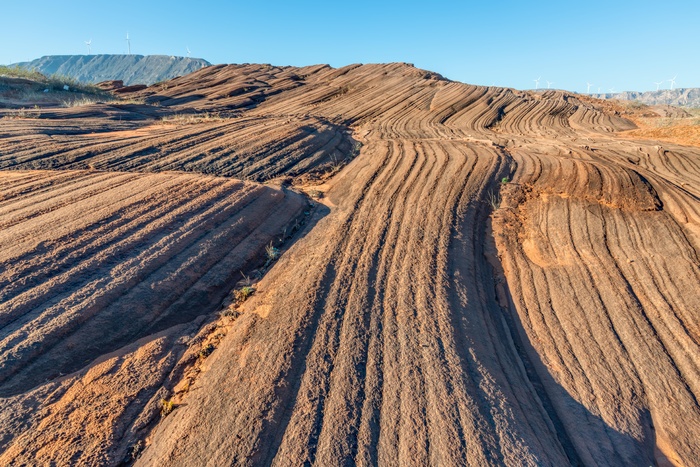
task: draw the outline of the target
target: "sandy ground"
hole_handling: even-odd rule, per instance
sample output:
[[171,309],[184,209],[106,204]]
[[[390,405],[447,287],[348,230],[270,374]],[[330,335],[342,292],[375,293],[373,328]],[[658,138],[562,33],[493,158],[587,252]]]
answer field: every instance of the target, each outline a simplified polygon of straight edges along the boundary
[[[459,84],[404,64],[344,67],[215,66],[141,92],[138,97],[176,112],[237,112],[232,120],[153,127],[154,121],[134,120],[99,138],[75,130],[49,146],[62,124],[74,126],[76,117],[16,122],[0,139],[0,159],[5,169],[58,168],[49,172],[4,172],[11,209],[0,208],[9,223],[0,233],[38,259],[30,212],[42,190],[22,187],[21,177],[68,178],[50,189],[49,207],[102,185],[144,177],[191,177],[188,187],[222,178],[143,171],[182,170],[263,180],[271,176],[302,177],[332,159],[334,176],[319,187],[325,192],[302,239],[293,245],[256,286],[256,294],[242,305],[178,397],[173,412],[158,420],[157,398],[182,386],[183,358],[201,347],[169,336],[202,336],[195,320],[167,323],[190,328],[169,333],[167,325],[114,343],[128,346],[106,360],[86,366],[59,349],[71,341],[43,326],[21,327],[57,301],[40,297],[50,276],[36,276],[36,305],[10,306],[0,316],[15,316],[9,329],[36,338],[28,353],[31,364],[5,370],[3,409],[0,438],[8,462],[115,464],[135,459],[141,465],[694,465],[700,456],[700,348],[700,202],[700,149],[623,136],[636,125],[606,105],[557,91],[534,93]],[[125,378],[142,388],[150,403],[135,404],[127,416],[104,401]],[[188,166],[191,156],[227,144],[239,148]],[[91,415],[117,411],[86,433],[76,428]],[[88,328],[70,321],[71,310],[56,307],[53,316],[90,336]],[[72,374],[67,380],[45,370],[63,357]],[[290,163],[273,141],[300,141]],[[22,342],[5,329],[7,353],[21,356]],[[118,316],[115,297],[104,302],[112,320],[133,320],[128,311]],[[89,160],[115,172],[74,172]],[[57,220],[54,235],[80,230],[79,225]],[[157,140],[171,149],[155,154],[139,154]],[[258,208],[260,222],[283,222],[280,216]],[[138,378],[148,366],[162,368],[153,378]],[[123,288],[123,296],[141,297],[139,286]],[[167,285],[153,302],[155,307],[174,286]],[[170,203],[183,202],[175,191],[166,190]],[[52,235],[56,249],[67,245]],[[249,183],[249,189],[277,191]],[[115,263],[125,269],[129,257]]]

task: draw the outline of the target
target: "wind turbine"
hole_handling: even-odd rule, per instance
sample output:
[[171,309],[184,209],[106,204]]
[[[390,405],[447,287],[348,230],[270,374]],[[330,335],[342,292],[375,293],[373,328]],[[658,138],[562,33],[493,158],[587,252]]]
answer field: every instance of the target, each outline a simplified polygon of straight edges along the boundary
[[675,76],[671,79],[667,80],[671,83],[671,85],[670,89],[673,90],[674,88],[675,82],[677,75]]
[[550,89],[550,85],[555,83],[553,82],[551,82],[547,80],[547,89]]
[[129,33],[127,30],[126,36],[126,40],[128,49],[128,53],[129,55],[131,54],[130,49],[130,42]]
[[601,88],[602,87],[598,87],[597,90],[597,94],[600,94]]
[[187,57],[190,57],[191,53],[190,49],[188,48],[190,47],[186,47],[187,53]]
[[88,40],[90,41],[85,41],[85,43],[88,49],[88,55],[92,54],[91,53],[91,45],[92,39]]
[[614,88],[609,88],[608,90],[611,94],[615,92]]
[[587,82],[587,94],[590,94],[590,88],[594,85],[592,84]]
[[536,88],[535,89],[537,90],[539,86],[539,82],[541,78],[541,75],[540,77],[534,80],[536,84]]
[[656,83],[656,91],[658,91],[660,86],[663,82],[663,81],[661,82],[654,82],[655,85]]

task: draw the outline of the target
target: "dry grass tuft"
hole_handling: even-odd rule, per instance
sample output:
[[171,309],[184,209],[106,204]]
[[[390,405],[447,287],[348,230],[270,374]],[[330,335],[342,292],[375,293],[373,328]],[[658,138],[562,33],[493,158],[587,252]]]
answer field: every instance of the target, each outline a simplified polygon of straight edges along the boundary
[[10,120],[19,119],[37,119],[41,117],[40,107],[36,106],[32,109],[28,109],[24,108],[12,110],[2,117],[2,119]]
[[224,122],[230,120],[230,118],[223,116],[219,113],[211,113],[207,112],[200,114],[176,114],[171,116],[163,117],[159,122],[163,124],[175,124],[184,125],[208,123]]
[[105,102],[106,99],[100,97],[92,96],[82,96],[74,98],[63,100],[63,107],[70,108],[79,107],[101,103]]

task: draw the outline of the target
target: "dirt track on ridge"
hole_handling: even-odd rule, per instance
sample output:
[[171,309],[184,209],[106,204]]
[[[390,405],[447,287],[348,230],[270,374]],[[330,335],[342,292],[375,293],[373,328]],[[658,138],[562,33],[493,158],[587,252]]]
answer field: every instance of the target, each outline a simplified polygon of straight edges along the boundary
[[[129,141],[129,145],[150,144],[151,133],[218,134],[207,143],[252,141],[243,122],[272,118],[279,123],[279,139],[298,130],[298,120],[341,135],[349,127],[363,148],[356,156],[350,139],[331,146],[353,160],[324,186],[328,215],[315,214],[318,223],[280,259],[256,286],[256,294],[248,300],[173,412],[159,422],[136,464],[148,465],[693,465],[700,456],[700,309],[700,149],[619,138],[616,133],[635,128],[631,121],[563,92],[530,93],[466,85],[402,64],[344,67],[280,68],[256,65],[211,67],[142,93],[142,97],[169,109],[242,113],[234,121],[205,123],[200,129],[158,127]],[[28,148],[18,137],[0,143],[0,159],[6,168],[25,168],[30,159],[51,164],[77,144],[73,135],[59,151]],[[141,171],[137,162],[111,166],[117,139],[108,136],[108,146],[89,157],[116,170]],[[22,460],[43,446],[3,433],[11,458]],[[14,410],[25,403],[45,433],[34,399],[42,387],[14,397]],[[135,438],[120,434],[112,450],[122,456]],[[45,459],[63,461],[60,440],[52,440]],[[247,160],[264,162],[267,145],[259,145]],[[78,388],[87,374],[81,371],[62,387]],[[147,157],[141,161],[144,171],[161,170]],[[86,443],[83,459],[100,449]],[[274,174],[300,175],[279,165]],[[151,122],[136,122],[131,130],[143,131]],[[105,457],[104,463],[117,464],[121,458]]]

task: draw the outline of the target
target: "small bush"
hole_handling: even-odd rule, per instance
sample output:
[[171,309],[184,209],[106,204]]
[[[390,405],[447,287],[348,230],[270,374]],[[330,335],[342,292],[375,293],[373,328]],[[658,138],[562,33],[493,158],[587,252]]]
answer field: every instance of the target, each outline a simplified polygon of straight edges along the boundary
[[272,261],[276,259],[280,256],[280,250],[272,245],[272,243],[270,243],[266,248],[266,253],[268,260],[268,261]]
[[240,289],[236,290],[234,294],[234,298],[237,302],[241,303],[247,300],[248,298],[254,294],[255,290],[253,287],[249,286],[245,286]]
[[170,414],[174,410],[175,406],[174,402],[171,400],[161,399],[161,415],[164,417]]
[[241,315],[241,313],[234,307],[236,306],[230,306],[224,310],[222,314],[224,316],[229,317],[234,319]]
[[198,356],[200,359],[204,359],[208,357],[215,350],[215,346],[211,344],[209,344],[203,348],[198,352]]

